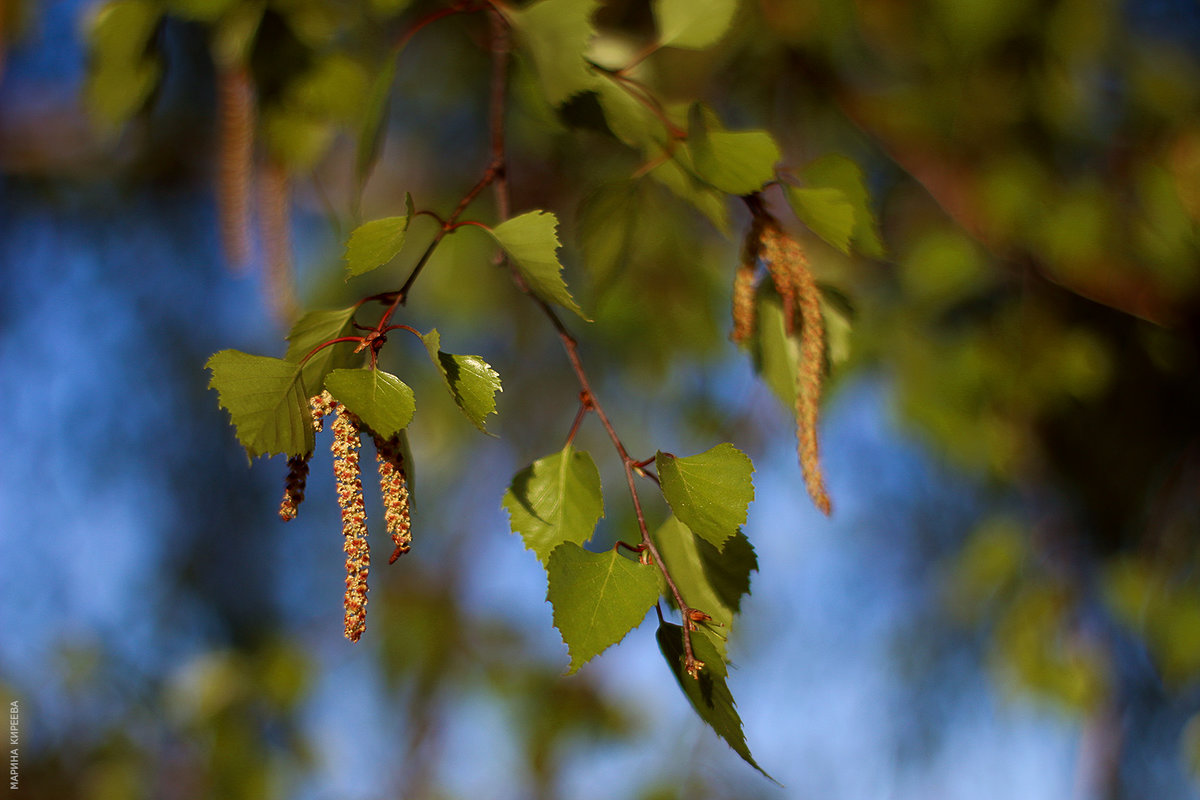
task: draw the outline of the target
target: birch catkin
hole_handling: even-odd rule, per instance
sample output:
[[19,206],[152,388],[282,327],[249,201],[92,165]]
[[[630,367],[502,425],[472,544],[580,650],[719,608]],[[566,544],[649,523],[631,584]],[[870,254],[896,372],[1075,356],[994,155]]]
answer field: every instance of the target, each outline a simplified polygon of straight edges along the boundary
[[357,419],[343,408],[338,407],[332,428],[333,434],[332,448],[338,501],[342,516],[346,573],[344,607],[345,637],[353,642],[357,642],[365,629],[370,554],[368,545],[366,519],[359,461],[360,431]]
[[254,133],[256,112],[253,83],[247,69],[240,65],[219,69],[217,76],[218,137],[217,201],[222,245],[229,264],[235,270],[245,269],[251,259],[250,228]]
[[820,292],[808,267],[807,258],[799,243],[774,223],[764,227],[762,235],[762,254],[777,290],[783,300],[785,327],[789,336],[795,335],[797,317],[800,325],[800,361],[795,378],[796,389],[795,412],[797,431],[798,455],[808,492],[817,508],[827,515],[831,513],[831,505],[820,466],[817,426],[824,369],[825,347],[824,320],[820,305]]
[[376,452],[381,490],[385,512],[385,525],[395,547],[388,564],[393,563],[402,555],[410,551],[412,538],[410,498],[407,476],[401,449],[397,438],[386,440],[375,436]]

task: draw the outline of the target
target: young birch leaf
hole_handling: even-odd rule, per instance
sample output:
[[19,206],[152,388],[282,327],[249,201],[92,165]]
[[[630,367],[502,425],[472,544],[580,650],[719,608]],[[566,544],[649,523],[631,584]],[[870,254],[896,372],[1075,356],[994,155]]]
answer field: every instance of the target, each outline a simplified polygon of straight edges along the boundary
[[723,660],[707,636],[699,632],[690,636],[694,656],[705,664],[696,679],[687,673],[684,663],[685,652],[683,644],[681,626],[663,621],[659,626],[656,637],[661,651],[685,695],[702,720],[730,745],[733,750],[749,764],[769,779],[775,780],[756,763],[745,741],[742,725],[734,700],[725,680],[727,672]]
[[[287,337],[289,343],[285,359],[292,362],[300,362],[319,345],[334,338],[349,335],[351,320],[357,308],[353,306],[341,309],[308,311],[293,326]],[[316,352],[303,364],[303,380],[305,388],[315,395],[324,384],[325,378],[332,369],[354,367],[361,357],[353,353],[354,344],[349,342],[327,346]]]
[[654,15],[659,29],[659,42],[665,46],[689,49],[705,49],[716,43],[727,32],[737,9],[738,0],[656,0],[653,4]]
[[578,240],[584,263],[591,277],[596,296],[602,296],[638,256],[636,245],[639,225],[647,219],[648,205],[640,182],[626,181],[600,185],[579,204],[577,215]]
[[357,194],[361,194],[381,151],[384,129],[384,122],[387,116],[391,87],[397,71],[400,49],[393,49],[389,54],[387,61],[369,88],[358,127],[355,163],[355,173]]
[[406,428],[411,421],[415,410],[415,403],[412,389],[394,376],[379,369],[339,369],[330,373],[325,379],[325,388],[350,411],[359,417],[373,432],[386,439]]
[[685,143],[681,143],[676,146],[672,157],[651,170],[648,175],[661,183],[679,198],[689,203],[707,217],[719,231],[727,235],[729,231],[729,216],[725,195],[695,178],[691,156]]
[[248,354],[234,350],[223,350],[213,355],[206,364],[212,375],[209,386],[219,392],[219,404],[229,412],[239,440],[251,458],[264,454],[306,455],[313,450],[315,440],[308,400],[300,365],[290,361]]
[[562,542],[571,542],[581,545],[590,538],[597,522],[604,515],[600,476],[589,453],[574,450],[570,443],[559,453],[540,459],[516,474],[502,501],[503,507],[509,512],[511,529],[522,536],[526,549],[532,549],[543,564],[547,563],[551,552]]
[[854,209],[854,221],[850,238],[859,253],[872,258],[882,258],[885,254],[876,219],[871,209],[862,169],[852,159],[836,154],[831,154],[820,159],[801,170],[799,174],[807,186],[813,188],[826,188],[839,190]]
[[689,128],[688,141],[694,170],[698,177],[721,191],[737,195],[746,195],[760,190],[763,185],[775,177],[775,164],[781,159],[781,151],[768,132],[762,131],[743,131],[735,132],[720,130],[701,104],[694,104],[689,112]]
[[590,19],[599,6],[598,0],[541,0],[521,9],[511,9],[499,6],[510,22],[521,45],[529,51],[547,101],[555,107],[577,93],[593,88],[598,79],[588,66],[585,57],[589,44],[596,33]]
[[797,218],[818,236],[843,253],[848,254],[856,225],[856,208],[840,189],[828,187],[799,187],[787,186],[786,198]]
[[405,215],[388,217],[367,222],[353,231],[346,247],[345,259],[349,275],[354,276],[360,275],[375,269],[388,263],[401,251],[412,214],[412,203],[411,196],[406,194],[406,203],[409,213]]
[[500,377],[496,371],[480,357],[472,355],[452,355],[440,351],[440,334],[434,328],[422,338],[431,359],[441,374],[454,401],[471,422],[481,431],[486,433],[485,420],[488,415],[494,413],[496,408],[495,393],[502,390]]
[[592,553],[571,542],[564,542],[552,551],[547,562],[548,582],[547,600],[552,604],[554,624],[559,630],[572,656],[568,674],[573,674],[590,659],[622,640],[627,633],[641,623],[659,596],[659,575],[655,568],[624,557],[613,550],[600,554]]
[[727,658],[725,638],[729,635],[743,595],[750,593],[750,572],[757,570],[757,560],[752,546],[740,529],[727,541],[723,550],[719,550],[708,542],[693,534],[687,526],[672,516],[656,532],[654,539],[668,569],[688,606],[709,614],[717,626],[714,644],[723,658]]
[[542,300],[558,304],[574,312],[586,320],[587,318],[571,296],[561,276],[562,267],[555,254],[559,244],[556,233],[557,219],[551,212],[531,211],[503,222],[490,230],[491,235],[509,256],[533,293]]
[[749,457],[730,444],[723,443],[701,454],[683,458],[660,452],[656,453],[656,465],[663,493],[676,517],[691,529],[693,533],[720,549],[746,520],[748,506],[754,497],[752,481],[753,466]]

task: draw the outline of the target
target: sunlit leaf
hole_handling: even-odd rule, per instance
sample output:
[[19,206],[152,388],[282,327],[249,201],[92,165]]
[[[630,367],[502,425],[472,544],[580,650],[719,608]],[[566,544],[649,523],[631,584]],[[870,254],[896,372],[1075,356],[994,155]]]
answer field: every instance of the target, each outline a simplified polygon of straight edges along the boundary
[[838,154],[832,154],[815,161],[798,172],[806,188],[813,189],[834,189],[840,191],[845,199],[853,207],[854,221],[850,239],[855,251],[871,258],[882,258],[885,254],[877,222],[871,207],[863,173],[858,164],[849,158]]
[[547,101],[553,105],[558,105],[573,95],[593,87],[598,79],[585,62],[585,55],[590,41],[596,32],[590,20],[599,5],[598,0],[540,0],[522,9],[510,9],[501,7],[517,35],[518,41],[531,55]]
[[412,390],[395,376],[377,369],[340,369],[332,372],[326,377],[325,386],[333,397],[361,419],[375,433],[384,438],[390,438],[409,425],[415,410],[415,402]]
[[[357,308],[352,306],[341,309],[308,311],[293,326],[287,337],[289,345],[284,359],[298,363],[324,342],[350,334],[352,329],[350,323]],[[354,354],[355,343],[349,342],[327,346],[318,351],[304,363],[303,378],[305,387],[315,395],[324,384],[325,377],[334,369],[357,366],[362,354]]]
[[480,357],[472,355],[452,355],[440,351],[440,335],[435,328],[422,338],[431,359],[440,372],[449,391],[458,406],[472,423],[486,434],[485,421],[489,414],[495,413],[496,406],[495,393],[502,390],[499,374]]
[[542,211],[532,211],[507,220],[489,231],[511,259],[533,293],[544,301],[558,304],[587,319],[571,296],[561,275],[562,266],[559,262],[556,254],[559,244],[556,231],[557,219],[554,214]]
[[775,166],[781,157],[780,149],[768,132],[756,130],[736,132],[721,130],[700,104],[695,104],[689,113],[688,143],[695,175],[721,191],[736,195],[746,195],[758,191],[775,176]]
[[[402,250],[411,218],[411,214],[387,217],[366,222],[354,230],[346,246],[345,258],[348,273],[353,276],[361,275],[389,263]],[[411,211],[412,207],[411,196],[406,195],[406,205]]]
[[691,636],[693,655],[705,665],[694,679],[685,669],[685,653],[680,626],[663,621],[655,634],[660,650],[676,678],[685,695],[702,720],[712,728],[744,760],[765,776],[774,780],[755,761],[745,741],[741,720],[736,710],[736,705],[726,682],[727,673],[723,659],[710,639],[700,630]]
[[264,454],[304,455],[312,451],[315,439],[308,400],[309,395],[303,384],[301,365],[290,361],[248,354],[234,350],[223,350],[213,355],[206,364],[212,375],[209,387],[218,390],[220,405],[229,412],[239,440],[251,458]]
[[856,224],[856,212],[854,206],[839,188],[804,188],[788,186],[785,193],[789,204],[798,218],[815,234],[840,251],[848,254]]
[[632,629],[640,624],[659,595],[659,575],[655,568],[621,556],[614,549],[602,554],[590,553],[572,542],[565,542],[553,549],[547,562],[548,582],[547,599],[552,603],[554,622],[568,647],[571,657],[569,673],[574,673],[586,662],[623,638]]
[[728,538],[734,535],[746,520],[748,506],[755,496],[752,481],[753,466],[749,458],[731,444],[722,443],[701,454],[681,458],[659,451],[655,459],[663,493],[676,517],[690,528],[692,532],[721,549]]
[[719,41],[729,28],[738,6],[738,0],[655,0],[653,7],[659,30],[659,40],[661,44],[678,48],[695,49],[705,49]]
[[543,564],[547,563],[550,553],[560,544],[567,541],[582,545],[590,538],[598,521],[603,515],[603,503],[600,476],[589,453],[575,450],[569,443],[561,452],[540,459],[516,474],[502,501],[503,507],[508,511],[512,531],[521,535],[527,549],[533,550]]

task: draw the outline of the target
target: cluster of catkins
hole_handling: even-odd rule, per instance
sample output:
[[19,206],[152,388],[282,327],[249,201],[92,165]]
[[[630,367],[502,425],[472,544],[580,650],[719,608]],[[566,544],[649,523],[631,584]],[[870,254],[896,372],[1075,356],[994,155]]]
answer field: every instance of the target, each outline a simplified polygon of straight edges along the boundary
[[[327,391],[310,399],[314,429],[321,432],[326,415],[334,414],[332,448],[337,497],[341,511],[346,561],[345,636],[352,641],[358,641],[365,629],[369,563],[370,559],[359,457],[361,435],[365,432],[373,436],[385,514],[385,525],[395,547],[388,563],[394,563],[399,556],[409,551],[411,544],[411,526],[409,488],[399,438],[384,439],[370,431],[359,418],[339,403]],[[289,458],[289,472],[279,514],[284,521],[293,520],[303,499],[311,454]]]
[[800,357],[795,379],[796,390],[795,407],[799,459],[809,494],[816,506],[826,515],[830,514],[831,506],[820,468],[817,435],[817,422],[825,359],[825,332],[819,290],[808,266],[808,260],[800,244],[767,213],[756,210],[751,227],[744,239],[740,261],[735,274],[732,304],[733,327],[731,338],[739,345],[749,339],[756,323],[756,294],[761,260],[782,302],[786,333],[789,338],[796,336],[798,326]]

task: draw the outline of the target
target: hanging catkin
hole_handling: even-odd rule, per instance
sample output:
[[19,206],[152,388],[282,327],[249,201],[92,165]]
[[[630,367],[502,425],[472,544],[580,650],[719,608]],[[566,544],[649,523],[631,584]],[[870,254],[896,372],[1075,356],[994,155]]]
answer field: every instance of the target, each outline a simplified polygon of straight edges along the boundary
[[218,142],[217,201],[222,244],[229,267],[240,271],[248,265],[251,257],[250,230],[254,134],[256,112],[253,82],[244,64],[219,68],[216,79],[218,123]]
[[783,302],[785,326],[788,336],[794,336],[797,320],[800,326],[800,359],[795,379],[796,390],[795,411],[798,454],[807,489],[815,505],[826,515],[831,514],[831,505],[820,467],[817,426],[824,369],[825,349],[824,320],[820,305],[820,292],[808,267],[807,258],[799,243],[773,222],[764,226],[761,239],[762,255]]
[[393,563],[402,555],[410,551],[412,538],[409,488],[406,471],[398,437],[385,440],[376,435],[375,440],[381,491],[385,513],[385,525],[395,547],[388,564]]
[[345,637],[353,642],[357,642],[365,629],[369,564],[370,560],[364,502],[359,461],[360,431],[357,418],[339,405],[332,428],[333,434],[332,450],[338,502],[341,509],[346,570],[344,605]]

